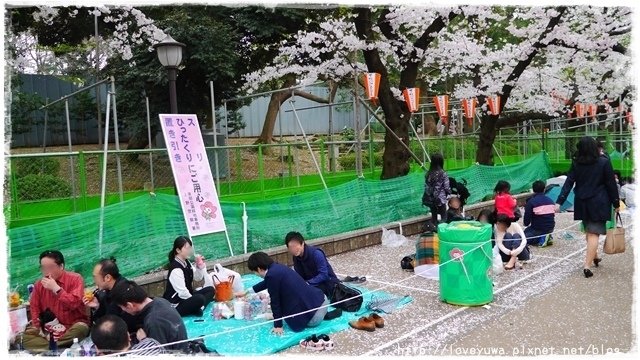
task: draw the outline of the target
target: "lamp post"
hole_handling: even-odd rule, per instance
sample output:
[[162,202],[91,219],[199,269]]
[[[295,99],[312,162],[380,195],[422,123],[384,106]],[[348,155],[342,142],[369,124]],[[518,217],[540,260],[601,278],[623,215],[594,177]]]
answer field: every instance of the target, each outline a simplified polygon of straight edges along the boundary
[[168,34],[162,41],[152,46],[156,49],[156,51],[160,62],[168,71],[170,103],[170,110],[172,114],[178,113],[177,105],[176,82],[178,66],[180,65],[182,58],[182,51],[185,46],[184,44],[176,41]]

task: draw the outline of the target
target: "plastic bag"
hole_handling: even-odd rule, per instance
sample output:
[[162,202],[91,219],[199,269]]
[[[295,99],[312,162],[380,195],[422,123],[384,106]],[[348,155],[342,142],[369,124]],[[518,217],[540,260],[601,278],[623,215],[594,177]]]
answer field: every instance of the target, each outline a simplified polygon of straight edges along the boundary
[[493,247],[492,253],[493,251],[492,266],[493,274],[497,275],[498,274],[502,273],[504,270],[502,259],[497,244]]
[[[236,293],[244,291],[244,286],[240,274],[232,270],[225,268],[219,263],[213,266],[213,271],[209,274],[213,277],[214,275],[223,280],[228,278],[233,277],[232,285],[232,289],[233,293]],[[214,286],[217,285],[214,279]]]
[[407,240],[403,235],[395,233],[395,231],[389,230],[381,226],[382,230],[382,245],[389,247],[398,247],[406,244]]

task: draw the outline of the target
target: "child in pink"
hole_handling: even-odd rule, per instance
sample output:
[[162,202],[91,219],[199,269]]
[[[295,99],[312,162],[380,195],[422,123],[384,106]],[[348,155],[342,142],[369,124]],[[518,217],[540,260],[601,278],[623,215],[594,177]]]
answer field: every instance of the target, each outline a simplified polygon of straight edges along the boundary
[[510,191],[510,185],[507,181],[499,180],[494,189],[495,197],[495,208],[496,216],[501,214],[505,214],[513,221],[517,221],[514,213],[516,208],[517,203],[515,198],[511,196]]

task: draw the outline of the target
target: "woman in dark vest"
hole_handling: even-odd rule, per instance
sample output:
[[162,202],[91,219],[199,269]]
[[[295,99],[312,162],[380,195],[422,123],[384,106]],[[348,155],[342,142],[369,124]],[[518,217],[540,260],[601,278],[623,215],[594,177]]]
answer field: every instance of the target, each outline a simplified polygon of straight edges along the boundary
[[[206,271],[206,267],[202,256],[196,257],[196,263],[195,267],[188,259],[193,255],[192,241],[188,238],[184,236],[180,236],[174,240],[173,248],[168,255],[169,264],[168,275],[165,291],[163,297],[176,306],[176,309],[181,316],[193,315],[202,316],[204,308],[213,300],[214,294],[214,289],[211,277]],[[201,290],[194,291],[193,286],[193,280],[200,281],[204,279],[204,285]]]
[[601,259],[597,256],[599,235],[606,235],[606,223],[611,217],[611,208],[613,207],[617,213],[619,209],[619,196],[616,185],[612,165],[608,158],[600,155],[597,146],[596,140],[586,135],[577,143],[577,151],[573,158],[572,164],[556,204],[556,211],[559,211],[560,206],[565,202],[570,191],[575,183],[574,196],[574,220],[582,220],[586,235],[587,249],[583,272],[584,276],[588,278],[594,275],[590,269],[592,264],[598,267]]

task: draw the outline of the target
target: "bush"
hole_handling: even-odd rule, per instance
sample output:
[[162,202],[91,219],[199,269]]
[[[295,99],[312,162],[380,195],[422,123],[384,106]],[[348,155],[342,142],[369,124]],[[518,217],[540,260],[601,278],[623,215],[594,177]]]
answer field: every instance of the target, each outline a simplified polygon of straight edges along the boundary
[[343,141],[351,141],[355,140],[355,133],[354,129],[350,128],[347,128],[346,125],[340,133],[341,139]]
[[58,160],[51,157],[41,157],[39,158],[22,158],[16,159],[15,164],[16,177],[21,178],[30,175],[46,175],[57,176],[60,169],[60,163]]
[[[343,170],[355,170],[355,164],[356,158],[354,152],[346,155],[341,155],[338,159],[339,164]],[[374,154],[373,158],[375,167],[381,167],[383,164],[383,154],[380,152]],[[363,169],[367,169],[370,165],[369,160],[369,154],[363,151],[362,156],[362,165]]]
[[71,191],[70,185],[64,180],[55,176],[46,174],[29,174],[20,179],[17,184],[18,194],[19,200],[35,200],[57,198],[66,198],[70,197]]

